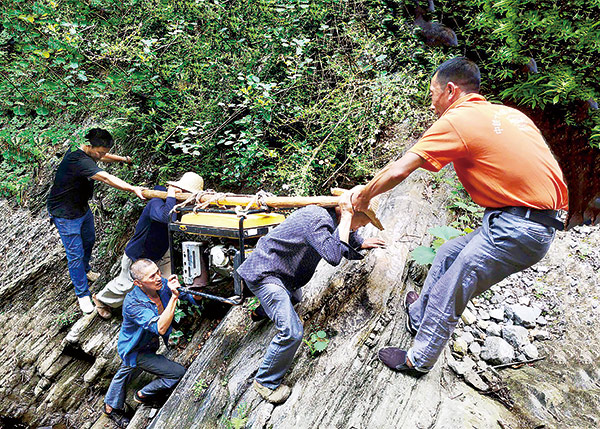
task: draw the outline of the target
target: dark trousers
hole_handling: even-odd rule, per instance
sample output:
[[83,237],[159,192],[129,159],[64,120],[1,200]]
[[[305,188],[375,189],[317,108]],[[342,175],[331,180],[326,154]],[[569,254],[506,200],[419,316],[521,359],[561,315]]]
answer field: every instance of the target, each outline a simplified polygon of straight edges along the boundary
[[137,367],[131,367],[127,366],[122,363],[112,380],[106,395],[104,402],[112,408],[122,410],[124,407],[126,388],[131,379],[143,370],[158,376],[159,377],[148,384],[139,391],[145,398],[174,388],[186,371],[185,367],[162,356],[154,353],[139,353],[136,361]]

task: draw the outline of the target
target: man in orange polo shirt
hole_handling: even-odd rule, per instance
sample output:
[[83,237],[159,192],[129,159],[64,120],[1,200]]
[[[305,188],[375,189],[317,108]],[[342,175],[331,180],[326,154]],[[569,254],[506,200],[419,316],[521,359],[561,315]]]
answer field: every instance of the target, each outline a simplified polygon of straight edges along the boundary
[[476,203],[486,208],[481,227],[471,233],[449,241],[439,248],[420,295],[413,291],[406,295],[407,327],[415,337],[413,345],[407,352],[393,346],[379,350],[379,359],[391,369],[418,376],[429,371],[440,355],[470,299],[480,294],[507,276],[531,266],[543,258],[553,240],[556,229],[562,229],[562,224],[557,218],[557,210],[568,208],[567,190],[562,173],[539,130],[529,118],[518,110],[488,102],[479,93],[480,73],[476,64],[462,56],[444,62],[435,72],[430,87],[432,106],[439,118],[403,157],[383,169],[358,193],[351,196],[355,210],[363,210],[374,196],[393,188],[419,167],[436,172],[451,161],[460,181]]

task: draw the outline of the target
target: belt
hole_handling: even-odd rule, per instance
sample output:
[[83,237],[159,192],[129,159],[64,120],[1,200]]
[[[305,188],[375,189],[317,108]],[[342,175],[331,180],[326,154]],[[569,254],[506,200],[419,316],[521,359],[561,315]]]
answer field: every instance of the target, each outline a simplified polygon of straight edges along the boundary
[[557,210],[543,210],[526,207],[514,207],[510,206],[506,207],[496,208],[498,210],[522,217],[541,224],[561,231],[564,230],[564,224],[557,217]]

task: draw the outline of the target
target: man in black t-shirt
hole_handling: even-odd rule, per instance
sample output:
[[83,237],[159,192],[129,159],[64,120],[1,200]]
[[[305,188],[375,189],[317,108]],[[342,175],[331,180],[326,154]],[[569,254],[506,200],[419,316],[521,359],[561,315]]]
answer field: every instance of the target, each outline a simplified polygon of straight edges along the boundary
[[122,157],[108,153],[113,144],[113,138],[108,131],[98,128],[94,128],[89,131],[86,136],[90,144],[81,145],[76,151],[68,151],[59,165],[47,202],[47,207],[53,222],[57,228],[66,251],[70,277],[74,285],[80,307],[84,313],[90,313],[94,310],[88,286],[88,277],[90,273],[90,267],[89,262],[95,240],[94,219],[87,202],[93,196],[94,180],[101,181],[115,188],[131,192],[143,199],[141,187],[133,186],[122,180],[104,171],[96,165],[96,161],[111,162],[131,162],[130,157]]

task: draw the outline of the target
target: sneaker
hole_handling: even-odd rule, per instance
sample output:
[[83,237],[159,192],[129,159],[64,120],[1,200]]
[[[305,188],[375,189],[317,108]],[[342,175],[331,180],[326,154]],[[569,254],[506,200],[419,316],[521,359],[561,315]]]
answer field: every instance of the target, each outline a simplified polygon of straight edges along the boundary
[[408,365],[407,358],[407,352],[401,349],[394,347],[387,347],[379,350],[378,355],[379,360],[391,369],[395,371],[403,372],[408,375],[418,378],[424,375],[426,373],[417,370],[413,367]]
[[80,308],[84,314],[89,314],[93,312],[95,308],[89,295],[82,297],[78,297],[78,301]]
[[103,303],[97,298],[96,294],[92,294],[92,300],[95,304],[98,315],[104,319],[110,319],[111,317],[111,312],[110,307]]
[[90,271],[86,273],[87,280],[93,283],[99,279],[100,275],[99,273],[92,271]]
[[404,301],[404,308],[407,316],[406,319],[406,328],[409,333],[414,336],[417,334],[417,331],[412,325],[409,312],[409,307],[419,298],[419,294],[417,292],[410,290],[406,295]]
[[125,428],[129,425],[130,421],[130,418],[126,416],[124,412],[121,410],[113,409],[110,413],[106,412],[106,408],[104,408],[104,414],[111,420],[120,428]]
[[267,401],[274,404],[281,404],[287,400],[291,393],[291,387],[281,384],[275,389],[270,389],[264,386],[255,380],[254,379],[253,386],[254,388],[261,397]]

